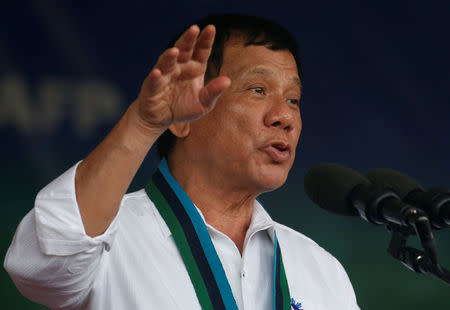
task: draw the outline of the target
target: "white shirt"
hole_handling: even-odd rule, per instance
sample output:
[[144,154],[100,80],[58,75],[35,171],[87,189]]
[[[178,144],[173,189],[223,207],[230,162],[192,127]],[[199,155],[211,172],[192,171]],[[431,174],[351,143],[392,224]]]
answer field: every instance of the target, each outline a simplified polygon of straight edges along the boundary
[[[119,213],[105,233],[93,238],[86,235],[79,212],[75,194],[75,166],[48,185],[37,196],[34,208],[23,219],[17,230],[5,260],[5,267],[18,288],[27,298],[55,309],[200,309],[196,294],[184,264],[169,229],[144,190],[125,195],[121,203]],[[283,257],[291,297],[301,305],[301,310],[358,310],[352,286],[344,270],[337,260],[307,237],[273,221],[259,203],[255,202],[252,220],[245,239],[242,258],[232,239],[206,224],[213,243],[223,266],[239,309],[272,309],[274,232],[276,230]]]

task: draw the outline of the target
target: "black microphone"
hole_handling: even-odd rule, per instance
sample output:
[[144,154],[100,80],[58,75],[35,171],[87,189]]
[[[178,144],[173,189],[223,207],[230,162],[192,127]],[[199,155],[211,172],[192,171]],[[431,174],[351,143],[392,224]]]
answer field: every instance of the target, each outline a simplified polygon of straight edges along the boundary
[[[380,225],[385,224],[392,233],[392,238],[388,250],[391,255],[416,272],[433,274],[450,285],[450,272],[439,265],[438,260],[436,243],[432,231],[429,219],[423,210],[403,202],[397,193],[398,189],[393,188],[384,183],[374,184],[366,177],[354,170],[339,165],[330,163],[320,165],[310,169],[305,176],[305,191],[311,200],[325,210],[342,215],[359,215],[369,222]],[[406,245],[407,237],[415,232],[419,236],[424,252]]]
[[418,221],[429,222],[426,214],[420,209],[403,202],[397,193],[390,188],[372,184],[370,180],[355,170],[351,169],[336,164],[328,163],[311,168],[307,173],[305,177],[305,191],[311,200],[325,210],[342,215],[348,215],[352,216],[359,215],[369,222],[380,225],[389,223],[416,228]]
[[425,191],[419,183],[414,179],[397,171],[390,169],[374,169],[366,174],[367,178],[374,184],[393,188],[395,192],[397,192],[404,202],[418,207],[424,210],[430,218],[431,223],[434,228],[438,229],[450,226],[450,190],[440,187],[438,187]]

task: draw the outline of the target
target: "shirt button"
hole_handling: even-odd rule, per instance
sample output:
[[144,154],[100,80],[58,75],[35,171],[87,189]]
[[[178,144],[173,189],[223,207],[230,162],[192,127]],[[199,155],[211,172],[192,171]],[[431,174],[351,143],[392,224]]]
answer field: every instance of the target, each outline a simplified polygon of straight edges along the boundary
[[111,248],[109,244],[105,242],[104,243],[104,249],[108,252],[109,252]]
[[245,271],[242,271],[241,276],[243,278],[245,278],[246,274]]

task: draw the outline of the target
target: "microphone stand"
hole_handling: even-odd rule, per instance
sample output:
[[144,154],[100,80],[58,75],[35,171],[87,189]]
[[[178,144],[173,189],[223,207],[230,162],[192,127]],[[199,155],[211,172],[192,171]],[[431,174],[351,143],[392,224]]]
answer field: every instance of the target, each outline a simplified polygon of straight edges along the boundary
[[[429,274],[433,275],[448,284],[450,284],[450,271],[440,266],[437,259],[437,254],[436,245],[428,218],[423,216],[415,216],[413,215],[410,223],[414,230],[413,232],[411,228],[392,223],[387,224],[387,228],[392,232],[391,240],[387,251],[395,258],[401,261],[409,269],[418,273]],[[422,251],[412,247],[406,246],[407,238],[415,232],[419,237],[424,250]]]
[[[436,242],[432,231],[430,222],[425,212],[421,209],[403,203],[397,193],[387,187],[379,186],[367,186],[362,183],[353,189],[349,196],[350,204],[355,207],[360,215],[369,222],[378,225],[386,225],[388,229],[392,232],[392,236],[388,250],[393,257],[399,260],[407,267],[415,272],[433,275],[450,285],[450,272],[439,265],[438,259]],[[408,236],[418,234],[424,251],[406,246]]]

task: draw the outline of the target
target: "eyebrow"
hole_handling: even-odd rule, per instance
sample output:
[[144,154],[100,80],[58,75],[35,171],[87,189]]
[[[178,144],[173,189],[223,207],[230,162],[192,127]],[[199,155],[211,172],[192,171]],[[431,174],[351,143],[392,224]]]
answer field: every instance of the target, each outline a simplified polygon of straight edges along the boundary
[[[254,68],[244,73],[243,77],[245,78],[245,77],[253,75],[266,75],[273,76],[274,74],[275,73],[271,70],[266,68],[256,67],[258,68]],[[292,80],[301,90],[302,88],[302,84],[299,78],[297,77],[293,77]]]

